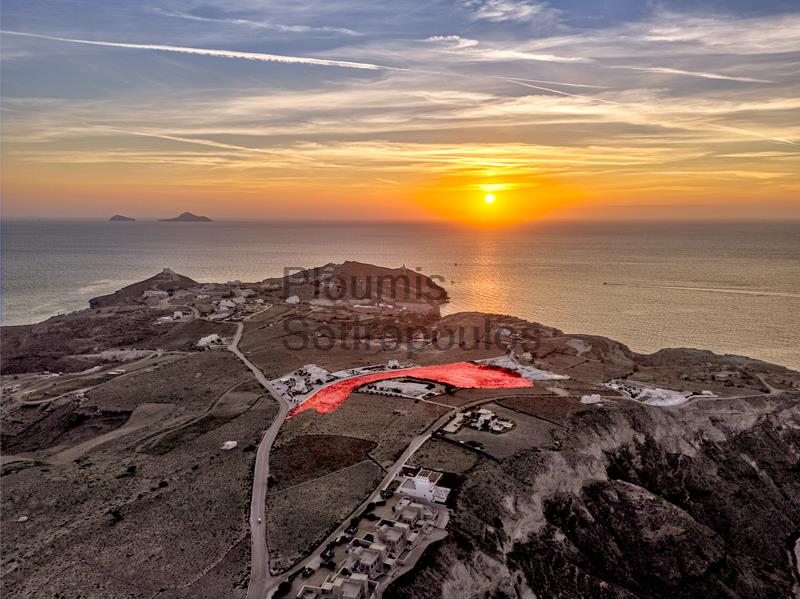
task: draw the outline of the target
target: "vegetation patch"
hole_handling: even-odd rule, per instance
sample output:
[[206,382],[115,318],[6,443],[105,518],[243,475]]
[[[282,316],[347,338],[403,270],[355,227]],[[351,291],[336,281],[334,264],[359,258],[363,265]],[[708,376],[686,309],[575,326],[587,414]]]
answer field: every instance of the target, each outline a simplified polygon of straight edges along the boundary
[[296,437],[272,453],[270,460],[271,483],[270,492],[276,492],[332,473],[367,459],[369,454],[377,445],[374,441],[352,437],[336,435],[318,434],[320,435],[304,435]]

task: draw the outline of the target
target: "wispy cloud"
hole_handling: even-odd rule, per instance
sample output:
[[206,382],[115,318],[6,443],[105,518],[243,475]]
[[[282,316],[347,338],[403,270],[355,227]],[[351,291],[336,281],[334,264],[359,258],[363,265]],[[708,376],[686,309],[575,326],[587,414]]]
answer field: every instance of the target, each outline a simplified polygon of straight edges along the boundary
[[457,35],[438,35],[434,36],[431,36],[425,39],[425,41],[445,44],[454,48],[464,48],[476,46],[479,42],[477,40],[465,38]]
[[526,0],[466,0],[464,4],[473,19],[494,22],[526,22],[538,16],[551,14],[552,10],[543,3]]
[[623,69],[670,75],[678,75],[717,80],[723,80],[758,83],[774,83],[773,81],[764,79],[730,75],[709,72],[697,71],[691,71],[666,67],[643,67],[616,65],[611,68]]
[[393,68],[369,63],[284,55],[256,52],[242,52],[238,51],[151,44],[139,44],[105,41],[65,38],[53,36],[6,30],[2,30],[2,34],[21,36],[69,43],[108,47],[155,51],[250,60],[254,61],[283,63],[288,64],[300,64],[368,70],[376,70]]
[[330,33],[352,36],[362,35],[358,32],[347,28],[327,26],[317,26],[294,24],[284,24],[267,21],[240,18],[224,17],[218,18],[201,16],[183,12],[157,8],[153,11],[164,16],[200,22],[235,25],[258,29],[273,30],[286,33],[312,34],[317,33],[332,34]]
[[558,55],[550,53],[533,52],[511,49],[498,49],[487,48],[476,51],[473,55],[474,60],[489,61],[529,61],[544,62],[567,63],[592,63],[593,59],[577,56],[570,56]]
[[583,63],[592,62],[591,60],[583,57],[567,56],[536,52],[529,52],[515,48],[497,48],[481,46],[478,40],[465,38],[455,35],[437,35],[425,39],[425,41],[439,44],[446,50],[473,62],[506,61],[527,61],[569,63]]

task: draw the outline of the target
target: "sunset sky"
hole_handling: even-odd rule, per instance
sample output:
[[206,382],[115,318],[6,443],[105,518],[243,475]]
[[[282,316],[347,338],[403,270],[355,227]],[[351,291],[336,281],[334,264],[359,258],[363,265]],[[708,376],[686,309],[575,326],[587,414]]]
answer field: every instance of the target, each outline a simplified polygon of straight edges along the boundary
[[155,2],[2,0],[2,188],[4,217],[107,217],[116,212],[142,218],[171,216],[185,210],[221,219],[442,219],[476,223],[496,223],[543,219],[685,218],[800,218],[800,4],[795,0],[664,1],[626,0],[447,0],[374,2],[347,0],[164,0]]

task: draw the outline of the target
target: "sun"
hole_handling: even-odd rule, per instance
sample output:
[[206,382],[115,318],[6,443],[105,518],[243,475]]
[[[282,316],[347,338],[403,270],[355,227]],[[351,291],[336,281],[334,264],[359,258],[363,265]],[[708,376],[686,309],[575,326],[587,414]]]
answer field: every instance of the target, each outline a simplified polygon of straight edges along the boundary
[[492,194],[486,194],[484,198],[484,200],[487,204],[491,204],[495,202],[496,197]]

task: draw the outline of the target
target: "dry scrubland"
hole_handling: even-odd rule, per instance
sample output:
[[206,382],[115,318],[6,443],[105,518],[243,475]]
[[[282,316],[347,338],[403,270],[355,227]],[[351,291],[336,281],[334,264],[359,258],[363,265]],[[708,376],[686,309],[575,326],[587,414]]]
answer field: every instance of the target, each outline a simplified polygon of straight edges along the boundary
[[301,435],[293,439],[271,454],[270,459],[271,480],[269,489],[272,494],[296,485],[324,476],[368,459],[369,452],[377,445],[374,441],[359,438],[336,435]]
[[412,439],[423,431],[438,418],[450,411],[446,407],[409,399],[358,393],[352,394],[344,403],[335,410],[327,414],[319,414],[311,410],[303,412],[286,422],[278,436],[277,447],[300,435],[317,434],[343,435],[365,439],[375,442],[376,446],[370,453],[371,457],[383,466],[389,465],[400,456]]
[[[262,396],[245,367],[226,352],[207,352],[186,357],[153,371],[110,384],[91,394],[91,404],[122,411],[155,404],[172,411],[167,419],[111,441],[75,460],[59,465],[44,461],[19,463],[4,469],[2,502],[4,549],[2,568],[4,594],[15,597],[81,596],[150,598],[163,588],[169,591],[159,596],[236,597],[246,587],[249,565],[248,516],[255,448],[261,435],[278,411],[273,399]],[[230,452],[219,449],[226,440],[238,440],[239,446]],[[29,516],[26,522],[15,521],[22,515]],[[173,428],[185,422],[185,429]]]
[[219,350],[192,354],[137,376],[123,378],[103,386],[89,393],[90,400],[86,405],[108,410],[131,410],[143,403],[169,403],[175,405],[177,415],[194,415],[208,408],[213,401],[229,388],[252,378],[251,374],[234,355],[228,352]]
[[425,442],[409,461],[410,464],[456,474],[463,475],[473,468],[482,459],[478,453],[455,444],[435,437]]
[[383,475],[382,470],[371,461],[366,460],[318,479],[267,495],[267,525],[271,566],[275,574],[287,569],[306,555],[347,517],[377,486]]
[[197,321],[168,324],[155,324],[157,317],[172,315],[173,309],[161,309],[139,306],[117,306],[82,311],[72,314],[56,316],[38,324],[3,327],[3,350],[2,373],[8,374],[49,371],[77,372],[104,363],[104,359],[96,354],[108,348],[124,349],[129,348],[176,350],[191,350],[199,337],[209,334],[231,335],[235,330],[232,324]]

